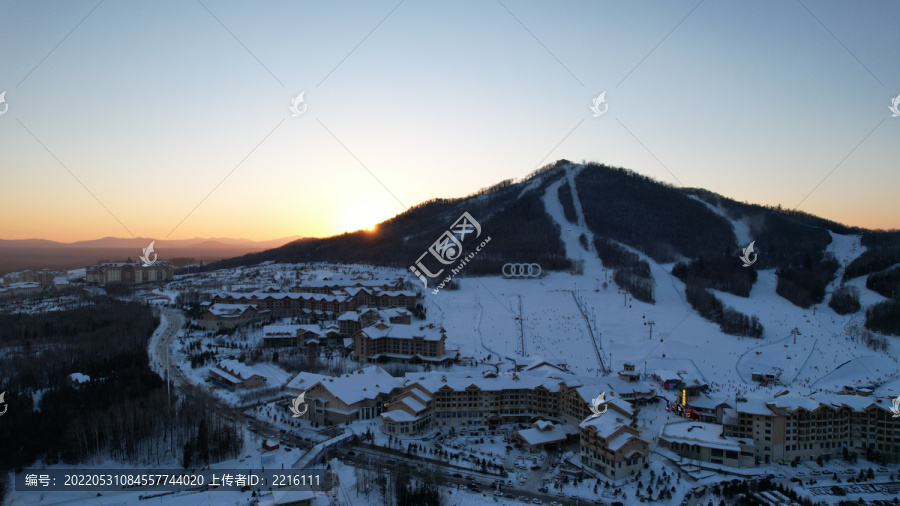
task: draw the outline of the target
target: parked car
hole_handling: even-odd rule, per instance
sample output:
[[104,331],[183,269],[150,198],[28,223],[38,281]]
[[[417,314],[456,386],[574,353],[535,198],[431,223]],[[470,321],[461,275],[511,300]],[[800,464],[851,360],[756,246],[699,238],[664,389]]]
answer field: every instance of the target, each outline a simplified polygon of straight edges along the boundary
[[548,492],[548,488],[545,486],[539,487],[539,492],[546,493]]
[[796,477],[791,477],[790,480],[791,482],[798,483],[803,481]]
[[455,473],[451,475],[453,476],[451,477],[458,478],[462,478],[462,475],[459,473]]
[[542,501],[538,498],[533,498],[531,502],[533,503],[531,504],[542,504]]

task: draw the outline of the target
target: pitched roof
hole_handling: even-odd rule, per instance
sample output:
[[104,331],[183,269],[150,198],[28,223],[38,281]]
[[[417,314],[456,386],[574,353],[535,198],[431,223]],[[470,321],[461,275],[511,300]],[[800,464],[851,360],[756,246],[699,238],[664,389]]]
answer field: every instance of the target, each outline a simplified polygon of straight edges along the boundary
[[360,332],[371,339],[390,338],[408,339],[421,338],[427,341],[439,341],[445,337],[445,329],[437,327],[435,328],[430,328],[423,325],[399,324],[391,324],[380,322],[361,329]]

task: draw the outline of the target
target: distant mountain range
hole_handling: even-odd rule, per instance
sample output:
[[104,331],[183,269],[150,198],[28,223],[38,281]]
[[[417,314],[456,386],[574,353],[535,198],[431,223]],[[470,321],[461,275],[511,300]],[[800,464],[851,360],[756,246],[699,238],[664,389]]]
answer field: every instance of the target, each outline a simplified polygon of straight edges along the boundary
[[201,261],[209,262],[279,247],[300,238],[298,236],[261,241],[255,241],[239,238],[200,238],[176,240],[158,240],[151,238],[127,238],[107,237],[99,239],[65,243],[41,239],[0,240],[0,273],[29,269],[49,268],[54,269],[70,269],[82,267],[102,261],[124,261],[128,259],[137,260],[143,249],[155,240],[154,248],[159,260],[169,260],[178,265]]

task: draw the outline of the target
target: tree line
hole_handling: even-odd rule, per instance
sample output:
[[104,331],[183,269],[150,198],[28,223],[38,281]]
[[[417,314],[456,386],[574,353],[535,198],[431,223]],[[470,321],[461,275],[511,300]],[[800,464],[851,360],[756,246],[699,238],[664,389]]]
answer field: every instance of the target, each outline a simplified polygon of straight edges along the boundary
[[649,303],[654,303],[654,282],[648,262],[641,259],[639,255],[605,238],[595,237],[595,249],[604,266],[614,270],[613,278],[617,285],[637,299]]
[[725,306],[718,298],[707,289],[692,285],[686,285],[685,290],[686,299],[693,308],[703,317],[719,325],[722,332],[733,335],[759,338],[764,334],[764,328],[755,314],[751,318],[729,306]]
[[[110,459],[131,465],[146,464],[158,465],[182,453],[185,442],[196,439],[202,420],[207,424],[208,458],[236,457],[243,442],[236,428],[218,415],[213,401],[198,394],[168,399],[164,382],[149,366],[148,339],[158,324],[149,307],[104,297],[95,299],[91,307],[34,315],[0,315],[0,391],[7,391],[8,412],[0,420],[0,432],[17,436],[0,438],[0,471],[29,466],[39,459],[49,465],[61,463],[73,466],[94,460]],[[71,373],[83,373],[91,378],[81,384],[68,379]]]

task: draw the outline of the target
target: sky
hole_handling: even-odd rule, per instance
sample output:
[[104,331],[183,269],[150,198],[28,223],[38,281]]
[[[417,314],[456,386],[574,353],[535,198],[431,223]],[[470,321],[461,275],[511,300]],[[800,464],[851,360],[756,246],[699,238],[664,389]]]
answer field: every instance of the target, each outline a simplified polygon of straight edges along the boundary
[[[900,228],[899,118],[888,109],[900,92],[900,2],[769,1],[539,2],[526,0],[317,2],[147,1],[0,2],[0,112],[0,239],[42,238],[66,242],[111,236],[168,239],[236,237],[258,240],[297,235],[321,237],[369,227],[427,199],[461,197],[506,179],[518,179],[555,160],[592,161],[624,167],[676,186],[702,187],[740,201],[798,209],[846,224],[872,228]],[[590,108],[595,97],[605,91],[604,114],[595,117]],[[302,91],[303,100],[295,117],[289,108]]]

